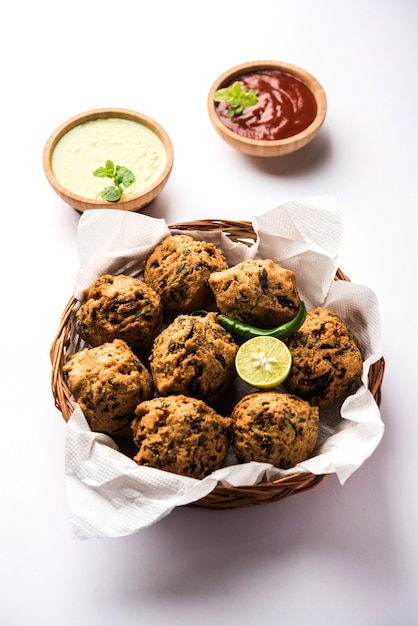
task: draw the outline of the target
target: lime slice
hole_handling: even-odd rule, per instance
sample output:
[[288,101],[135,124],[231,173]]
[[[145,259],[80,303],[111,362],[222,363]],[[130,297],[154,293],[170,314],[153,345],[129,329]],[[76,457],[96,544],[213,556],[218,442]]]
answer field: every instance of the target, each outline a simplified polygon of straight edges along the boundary
[[267,389],[275,387],[283,382],[289,374],[291,368],[292,360],[291,353],[285,344],[279,339],[269,336],[260,336],[250,339],[241,345],[236,355],[235,363],[237,372],[240,378],[250,385],[260,389]]

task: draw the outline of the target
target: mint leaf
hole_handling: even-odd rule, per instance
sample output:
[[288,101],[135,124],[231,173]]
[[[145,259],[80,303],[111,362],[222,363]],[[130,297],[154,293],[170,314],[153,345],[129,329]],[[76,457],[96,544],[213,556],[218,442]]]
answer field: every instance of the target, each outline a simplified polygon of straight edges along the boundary
[[241,114],[244,108],[244,107],[238,104],[238,103],[234,101],[230,103],[230,106],[227,112],[227,116],[230,117]]
[[106,187],[101,193],[101,197],[106,200],[112,202],[118,201],[121,197],[125,188],[132,184],[135,179],[133,172],[124,166],[116,165],[111,160],[107,160],[104,167],[100,167],[93,171],[94,176],[102,178],[109,178],[113,180],[114,185]]
[[250,106],[254,106],[258,101],[258,98],[255,90],[254,89],[250,89],[248,90],[242,94],[241,99],[241,105],[244,107]]
[[122,193],[120,188],[116,186],[107,186],[101,193],[101,197],[106,200],[110,202],[114,202],[118,201],[121,197]]
[[230,101],[231,93],[231,89],[227,88],[221,88],[215,92],[214,99],[217,102],[228,102]]
[[234,98],[238,98],[244,93],[242,89],[242,85],[239,81],[235,81],[230,89],[231,94]]
[[134,179],[134,175],[130,170],[125,167],[121,166],[116,166],[115,180],[116,184],[126,187],[133,183]]
[[103,167],[100,167],[95,170],[94,169],[93,175],[97,177],[106,178],[104,177],[109,177],[109,173],[107,169]]
[[231,87],[227,88],[221,88],[215,92],[214,97],[215,102],[228,102],[230,106],[228,109],[227,116],[232,117],[241,113],[245,107],[254,106],[258,101],[257,93],[256,90],[252,89],[243,90],[242,85],[239,81],[235,81]]

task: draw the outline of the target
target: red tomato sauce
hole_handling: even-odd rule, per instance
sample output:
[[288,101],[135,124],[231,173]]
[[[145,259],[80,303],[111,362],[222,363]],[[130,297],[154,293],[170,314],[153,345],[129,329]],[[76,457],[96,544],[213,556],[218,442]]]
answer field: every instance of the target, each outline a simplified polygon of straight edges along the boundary
[[[258,101],[256,105],[245,108],[241,114],[231,117],[226,116],[230,104],[224,102],[216,104],[217,113],[225,126],[240,135],[255,140],[276,140],[294,136],[307,128],[315,119],[317,112],[317,104],[314,96],[306,84],[292,74],[276,70],[267,69],[245,74],[235,78],[232,82],[239,81],[242,85],[242,90],[253,89],[257,92]],[[224,87],[231,87],[232,83]]]

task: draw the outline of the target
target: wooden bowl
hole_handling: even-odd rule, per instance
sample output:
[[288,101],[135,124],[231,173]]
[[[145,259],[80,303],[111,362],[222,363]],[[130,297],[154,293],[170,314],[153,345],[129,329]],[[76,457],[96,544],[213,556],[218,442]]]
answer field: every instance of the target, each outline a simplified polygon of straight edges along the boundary
[[[210,119],[217,133],[232,147],[248,155],[263,157],[276,157],[291,153],[305,146],[317,135],[325,119],[327,108],[327,102],[325,93],[319,82],[308,72],[294,65],[277,61],[254,61],[238,65],[228,70],[216,79],[209,92],[207,105]],[[215,92],[219,89],[229,86],[240,77],[255,72],[261,72],[267,70],[273,70],[289,74],[303,82],[313,96],[316,102],[316,115],[306,128],[287,137],[276,139],[254,139],[243,136],[227,127],[220,117],[218,111],[219,105],[214,101]]]
[[[131,211],[137,211],[143,208],[156,198],[165,186],[172,170],[174,155],[171,141],[165,130],[155,121],[147,116],[140,113],[124,109],[113,108],[108,110],[104,108],[88,111],[75,116],[65,122],[54,131],[46,143],[43,154],[43,167],[47,178],[52,187],[59,197],[75,209],[81,212],[92,209],[117,209]],[[151,181],[149,185],[135,193],[123,195],[117,202],[111,202],[104,200],[100,197],[95,198],[85,197],[68,189],[57,179],[52,166],[53,153],[60,139],[71,130],[84,123],[107,118],[119,118],[139,123],[154,133],[162,143],[166,158],[166,162],[157,178]],[[110,184],[110,179],[103,179],[103,185]],[[125,163],[114,163],[125,166],[129,166]],[[111,155],[104,159],[112,159]],[[98,163],[97,167],[105,164]]]

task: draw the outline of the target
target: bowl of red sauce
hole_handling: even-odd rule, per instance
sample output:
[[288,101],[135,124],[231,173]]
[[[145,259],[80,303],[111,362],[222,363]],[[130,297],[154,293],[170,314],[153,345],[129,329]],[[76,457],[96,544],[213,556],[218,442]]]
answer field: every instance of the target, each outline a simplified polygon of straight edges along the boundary
[[248,155],[264,157],[277,157],[296,151],[311,142],[318,133],[325,119],[327,108],[326,92],[316,78],[303,69],[291,64],[278,61],[253,61],[238,65],[226,71],[214,81],[208,95],[208,111],[211,122],[218,134],[232,147]]

